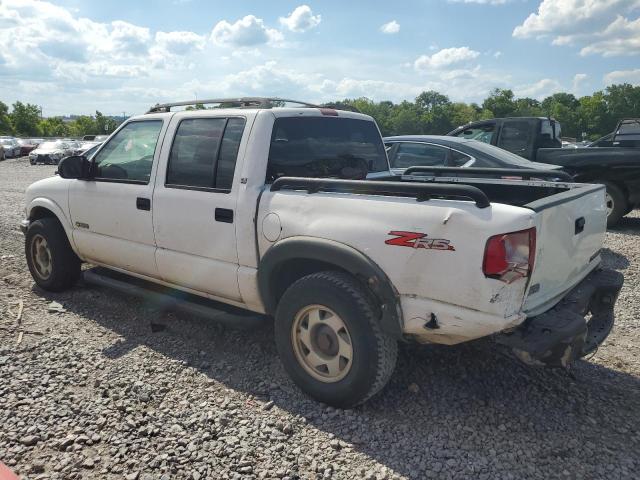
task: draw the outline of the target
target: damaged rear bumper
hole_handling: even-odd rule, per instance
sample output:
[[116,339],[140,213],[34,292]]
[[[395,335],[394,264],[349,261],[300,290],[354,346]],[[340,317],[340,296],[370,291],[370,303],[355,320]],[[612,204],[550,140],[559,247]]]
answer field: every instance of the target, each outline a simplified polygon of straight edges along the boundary
[[614,306],[625,277],[621,273],[608,269],[600,269],[591,273],[562,299],[555,307],[540,315],[526,319],[524,323],[509,333],[502,333],[496,336],[496,342],[512,348],[515,355],[527,364],[556,367],[565,367],[574,360],[593,351],[606,339],[614,324]]

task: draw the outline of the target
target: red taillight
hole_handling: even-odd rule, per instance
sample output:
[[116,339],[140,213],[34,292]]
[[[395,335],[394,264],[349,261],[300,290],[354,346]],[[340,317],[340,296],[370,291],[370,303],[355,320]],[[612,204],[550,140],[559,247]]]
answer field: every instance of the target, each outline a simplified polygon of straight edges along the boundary
[[528,277],[532,271],[535,257],[536,241],[536,231],[534,227],[526,230],[497,235],[492,237],[487,241],[483,263],[483,271],[485,276],[503,281],[507,283],[511,283],[519,278]]

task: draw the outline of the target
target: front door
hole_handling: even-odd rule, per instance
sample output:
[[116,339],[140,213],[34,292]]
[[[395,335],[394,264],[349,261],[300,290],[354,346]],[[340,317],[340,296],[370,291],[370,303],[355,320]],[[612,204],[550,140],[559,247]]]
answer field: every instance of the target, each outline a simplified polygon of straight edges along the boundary
[[164,121],[151,115],[149,119],[131,121],[118,131],[93,158],[95,178],[91,180],[77,180],[72,183],[69,192],[69,206],[73,229],[73,239],[82,257],[95,263],[116,267],[135,273],[156,277],[155,246],[152,218],[153,175],[159,151],[157,147]]
[[154,209],[153,216],[157,246],[156,259],[160,276],[164,281],[216,296],[237,301],[241,300],[238,283],[238,259],[236,235],[236,203],[240,183],[236,174],[236,160],[245,128],[246,119],[242,117],[221,117],[214,114],[202,114],[195,118],[178,113],[172,121],[166,137],[174,141],[165,141],[153,198]]

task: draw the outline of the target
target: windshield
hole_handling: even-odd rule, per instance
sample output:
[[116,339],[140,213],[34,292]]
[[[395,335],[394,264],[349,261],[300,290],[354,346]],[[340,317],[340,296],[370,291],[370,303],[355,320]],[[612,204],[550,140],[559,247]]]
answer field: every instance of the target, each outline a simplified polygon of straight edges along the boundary
[[325,177],[344,178],[366,178],[368,173],[389,171],[386,153],[380,134],[374,122],[360,119],[328,117],[295,117],[277,118],[273,127],[267,172],[267,182],[283,176]]
[[495,146],[487,144],[483,142],[475,141],[468,141],[466,145],[485,154],[507,163],[516,164],[530,167],[531,163],[530,161],[520,156]]

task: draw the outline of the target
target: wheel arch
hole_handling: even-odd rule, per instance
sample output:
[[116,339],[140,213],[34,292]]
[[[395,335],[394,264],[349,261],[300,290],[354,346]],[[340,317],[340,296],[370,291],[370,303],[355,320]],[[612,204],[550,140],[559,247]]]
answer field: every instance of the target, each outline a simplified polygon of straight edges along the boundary
[[278,303],[285,290],[297,280],[309,274],[327,270],[335,270],[345,272],[357,278],[380,303],[379,323],[384,332],[398,338],[402,338],[402,316],[398,293],[390,280],[382,269],[366,255],[352,247],[336,241],[311,237],[296,236],[283,239],[272,246],[261,258],[258,268],[258,285],[261,298],[267,313],[271,315],[275,314]]
[[54,202],[45,198],[34,198],[29,204],[27,208],[27,219],[31,222],[44,218],[55,218],[62,226],[66,234],[73,251],[78,255],[77,249],[73,240],[72,227],[62,208]]

